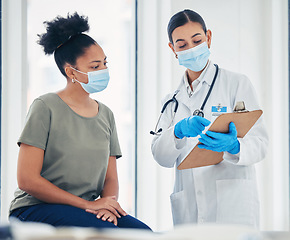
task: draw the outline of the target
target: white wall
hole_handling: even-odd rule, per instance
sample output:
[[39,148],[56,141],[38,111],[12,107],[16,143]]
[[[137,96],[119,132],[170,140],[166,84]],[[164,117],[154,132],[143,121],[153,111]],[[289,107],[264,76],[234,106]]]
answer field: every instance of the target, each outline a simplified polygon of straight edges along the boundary
[[[288,85],[288,5],[287,0],[175,0],[168,1],[144,0],[139,2],[138,55],[138,150],[139,179],[138,186],[139,199],[138,206],[143,206],[138,210],[138,215],[155,228],[161,230],[165,230],[171,227],[169,196],[172,187],[173,175],[171,171],[160,167],[155,164],[149,148],[152,138],[147,132],[154,129],[160,110],[160,100],[169,92],[173,91],[178,85],[184,70],[178,63],[168,46],[166,27],[171,15],[188,7],[202,15],[208,28],[212,30],[213,36],[210,58],[220,66],[229,70],[246,74],[251,80],[257,92],[261,107],[264,111],[264,116],[270,138],[270,143],[267,158],[257,165],[258,179],[261,203],[261,230],[287,230],[289,226],[289,154]],[[160,223],[158,220],[160,215],[163,219]]]

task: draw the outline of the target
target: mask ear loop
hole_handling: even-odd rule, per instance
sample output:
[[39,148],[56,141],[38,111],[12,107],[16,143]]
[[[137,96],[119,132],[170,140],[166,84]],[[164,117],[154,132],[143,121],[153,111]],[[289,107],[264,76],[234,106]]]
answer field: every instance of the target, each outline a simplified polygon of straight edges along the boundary
[[74,83],[79,82],[77,83],[83,84],[80,82],[75,78],[73,78],[72,81]]
[[71,68],[76,71],[80,73],[88,75],[89,74],[81,71],[80,71],[75,68],[70,66],[70,68]]
[[[76,68],[70,66],[70,68],[71,68],[76,71],[81,73],[84,74],[88,75],[88,73],[85,73],[76,69]],[[79,82],[77,83],[81,83],[77,80],[76,80],[75,76],[72,80],[72,83]]]

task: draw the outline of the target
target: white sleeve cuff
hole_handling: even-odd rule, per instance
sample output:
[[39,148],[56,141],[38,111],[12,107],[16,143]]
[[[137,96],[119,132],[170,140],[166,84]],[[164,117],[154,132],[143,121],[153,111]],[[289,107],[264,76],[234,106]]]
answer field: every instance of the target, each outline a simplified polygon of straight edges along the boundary
[[185,145],[186,147],[187,138],[185,137],[182,139],[180,139],[174,136],[176,135],[173,133],[175,145],[176,149],[182,149]]
[[232,154],[228,152],[224,152],[223,157],[224,160],[230,162],[234,164],[237,164],[239,162],[240,156],[240,152],[236,154]]

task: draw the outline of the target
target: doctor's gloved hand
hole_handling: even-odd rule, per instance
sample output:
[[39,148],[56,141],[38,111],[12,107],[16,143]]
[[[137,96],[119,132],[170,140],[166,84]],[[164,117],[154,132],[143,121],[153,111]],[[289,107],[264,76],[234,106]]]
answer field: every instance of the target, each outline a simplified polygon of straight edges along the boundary
[[207,126],[211,123],[210,121],[202,117],[198,116],[191,116],[180,121],[176,124],[174,129],[174,133],[177,138],[181,139],[185,137],[195,137],[201,134],[202,132],[205,128]]
[[206,132],[206,136],[205,134],[201,134],[201,138],[199,138],[199,142],[203,143],[198,145],[199,148],[204,149],[210,150],[218,152],[222,152],[226,151],[232,154],[236,154],[240,152],[240,144],[237,138],[237,131],[234,123],[232,121],[229,125],[229,133],[221,133],[209,131]]

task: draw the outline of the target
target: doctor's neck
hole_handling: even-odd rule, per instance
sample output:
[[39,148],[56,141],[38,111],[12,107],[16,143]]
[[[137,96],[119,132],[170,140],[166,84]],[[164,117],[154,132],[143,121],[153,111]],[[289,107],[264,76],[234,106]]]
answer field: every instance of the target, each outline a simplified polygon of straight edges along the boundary
[[191,83],[199,77],[204,69],[198,72],[195,72],[189,69],[187,69],[186,72],[189,84],[191,87]]
[[197,72],[195,72],[187,68],[186,71],[187,76],[189,84],[191,87],[192,89],[191,83],[198,78],[199,78],[199,77],[204,70],[205,70],[209,63],[209,60],[208,60],[205,66],[201,71]]

